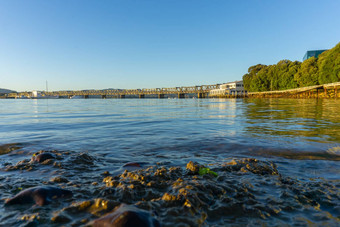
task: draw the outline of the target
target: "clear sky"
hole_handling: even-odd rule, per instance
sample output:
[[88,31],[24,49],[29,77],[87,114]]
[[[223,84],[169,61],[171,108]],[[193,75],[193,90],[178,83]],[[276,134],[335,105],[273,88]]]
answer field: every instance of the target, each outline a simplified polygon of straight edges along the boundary
[[48,80],[49,90],[72,90],[118,88],[154,88],[223,83],[242,79],[250,66],[260,63],[265,64],[274,64],[283,59],[296,60],[300,61],[307,50],[333,48],[340,40],[340,0],[241,0],[99,0],[31,0],[27,1],[15,0],[0,0],[0,87],[19,91],[44,90]]

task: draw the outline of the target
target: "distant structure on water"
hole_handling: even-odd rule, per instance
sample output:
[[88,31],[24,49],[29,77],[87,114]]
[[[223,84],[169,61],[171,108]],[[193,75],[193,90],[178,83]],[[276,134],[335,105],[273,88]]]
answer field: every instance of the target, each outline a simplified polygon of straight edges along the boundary
[[56,95],[52,96],[46,95],[39,91],[32,91],[32,95],[28,98],[39,99],[55,99],[60,97]]
[[214,89],[209,92],[209,97],[216,97],[237,96],[245,96],[247,92],[246,91],[244,88],[243,80],[238,81],[232,82],[231,82],[223,84],[222,83],[218,89]]
[[312,57],[313,57],[317,58],[320,54],[327,50],[327,49],[323,50],[313,50],[307,51],[303,58],[303,62],[304,61]]
[[233,82],[221,84],[205,85],[200,85],[184,87],[161,88],[141,89],[116,89],[94,90],[68,91],[47,91],[46,92],[42,91],[22,92],[3,95],[4,98],[20,98],[40,99],[63,98],[82,98],[86,99],[90,97],[95,98],[126,98],[127,95],[131,98],[144,98],[147,96],[151,98],[159,98],[161,99],[166,97],[171,98],[190,98],[196,98],[219,97],[241,97],[247,94],[244,89],[243,80]]

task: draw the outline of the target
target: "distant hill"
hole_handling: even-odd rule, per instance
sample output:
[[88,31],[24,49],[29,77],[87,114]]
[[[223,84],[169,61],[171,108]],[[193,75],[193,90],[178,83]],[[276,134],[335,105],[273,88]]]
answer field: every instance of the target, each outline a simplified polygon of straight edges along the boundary
[[0,88],[0,94],[4,94],[16,92],[16,91],[11,90],[7,89]]

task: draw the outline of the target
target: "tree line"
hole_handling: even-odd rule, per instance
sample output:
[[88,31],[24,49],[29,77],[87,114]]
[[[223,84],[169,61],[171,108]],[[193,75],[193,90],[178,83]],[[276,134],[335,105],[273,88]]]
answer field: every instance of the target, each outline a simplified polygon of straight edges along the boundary
[[243,81],[245,89],[250,92],[268,91],[277,90],[283,90],[315,85],[337,82],[340,81],[340,42],[335,47],[320,54],[318,58],[312,57],[302,62],[298,61],[282,60],[273,65],[267,65],[259,64],[249,67],[248,73],[243,76]]

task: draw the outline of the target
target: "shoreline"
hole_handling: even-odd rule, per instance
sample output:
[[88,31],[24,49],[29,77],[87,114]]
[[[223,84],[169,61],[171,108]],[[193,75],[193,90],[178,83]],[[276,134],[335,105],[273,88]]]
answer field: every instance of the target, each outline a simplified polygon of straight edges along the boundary
[[[180,224],[194,226],[205,226],[226,225],[232,221],[237,225],[249,224],[276,225],[292,225],[312,223],[317,224],[325,223],[330,226],[337,225],[339,221],[337,206],[337,191],[338,181],[315,177],[309,180],[302,176],[288,174],[289,164],[261,157],[232,157],[206,164],[201,163],[194,159],[183,165],[168,165],[162,162],[153,163],[149,162],[124,162],[108,165],[111,162],[88,152],[75,152],[56,150],[42,150],[31,154],[31,158],[23,156],[21,161],[17,163],[9,163],[2,169],[10,174],[1,178],[3,197],[0,208],[6,214],[12,214],[15,218],[3,220],[5,225],[62,225],[87,226],[106,218],[108,214],[113,214],[121,206],[127,204],[137,212],[144,212],[164,226],[172,226]],[[35,194],[47,201],[43,192],[47,191],[52,193],[67,192],[72,195],[68,197],[60,196],[53,197],[48,203],[39,204],[39,200],[14,200],[24,195],[33,197],[36,189],[42,190]],[[43,171],[50,174],[39,179],[14,176],[19,170],[21,174],[40,175]],[[41,212],[37,213],[32,207],[38,207]],[[99,167],[104,165],[108,167],[105,171]],[[87,172],[81,179],[77,175]],[[120,168],[119,173],[115,172],[115,168]],[[12,207],[11,201],[16,202]]]
[[[283,90],[270,91],[256,92],[248,92],[247,94],[237,95],[216,95],[212,96],[206,95],[198,98],[198,99],[211,98],[340,98],[340,82],[333,83],[319,85],[316,85],[305,87],[293,89]],[[134,97],[126,97],[124,94],[124,97],[117,97],[117,95],[111,95],[107,94],[97,95],[91,95],[96,97],[90,97],[90,94],[87,95],[83,93],[84,99],[92,98],[113,99],[122,99],[126,98],[130,99],[145,99],[143,98],[152,99],[157,99],[157,97],[146,97],[145,94],[139,94],[139,97],[140,98]],[[12,94],[7,96],[0,96],[1,99],[13,99],[16,97]],[[185,99],[196,98],[193,96],[187,97],[183,96],[177,98],[180,99]],[[57,99],[65,99],[70,98],[67,96],[62,96]],[[161,98],[162,99],[166,98],[163,95]],[[134,96],[138,95],[138,94],[133,94]],[[195,94],[193,93],[186,93],[189,94]],[[157,95],[152,93],[151,95]],[[44,99],[49,99],[48,97]],[[169,98],[173,99],[174,97]]]
[[340,82],[336,82],[336,83],[325,84],[293,89],[278,91],[274,91],[254,92],[250,92],[247,94],[248,98],[303,98],[340,98]]

